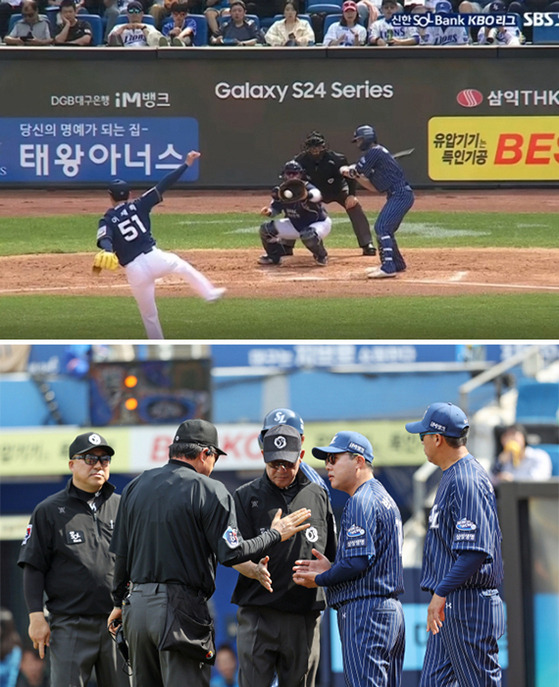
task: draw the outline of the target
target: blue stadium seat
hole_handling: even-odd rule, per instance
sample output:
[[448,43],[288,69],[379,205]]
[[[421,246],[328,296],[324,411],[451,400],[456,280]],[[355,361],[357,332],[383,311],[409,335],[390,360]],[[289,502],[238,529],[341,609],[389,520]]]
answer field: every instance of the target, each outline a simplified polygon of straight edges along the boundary
[[[154,17],[148,14],[144,14],[142,19],[142,23],[151,25],[155,26],[155,22]],[[114,25],[119,25],[124,23],[128,23],[128,15],[124,14],[120,14],[116,21]]]
[[194,19],[197,27],[196,34],[194,41],[195,46],[208,46],[208,28],[207,21],[205,15],[195,14],[189,14],[188,16]]
[[552,464],[552,477],[559,477],[559,444],[538,444],[533,447],[538,448],[543,450],[547,452],[550,456]]
[[343,14],[340,13],[336,14],[329,14],[325,17],[324,21],[323,30],[325,36],[330,26],[335,23],[338,22],[342,19]]
[[339,14],[344,0],[331,0],[331,2],[324,3],[322,2],[314,2],[311,0],[310,1],[306,9],[306,14]]
[[92,32],[92,41],[90,45],[95,46],[99,46],[104,44],[104,27],[102,18],[99,15],[83,13],[79,13],[76,19],[85,21],[90,24]]
[[516,411],[516,422],[525,424],[528,423],[546,423],[557,424],[559,420],[559,384],[553,383],[524,382],[519,384]]

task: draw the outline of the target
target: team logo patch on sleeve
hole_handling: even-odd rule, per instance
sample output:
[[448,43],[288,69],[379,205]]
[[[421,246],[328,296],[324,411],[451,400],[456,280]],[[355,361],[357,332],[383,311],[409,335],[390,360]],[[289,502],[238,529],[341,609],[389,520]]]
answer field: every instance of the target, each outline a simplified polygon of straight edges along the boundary
[[235,548],[239,546],[239,537],[237,529],[229,526],[223,534],[222,537],[226,542],[231,549]]
[[454,541],[475,541],[477,528],[476,524],[469,520],[464,518],[457,522],[456,527],[456,533],[454,537]]
[[366,545],[365,534],[365,530],[353,523],[348,529],[346,533],[347,537],[346,548],[362,547]]
[[347,536],[351,538],[359,537],[364,535],[365,534],[365,530],[355,524],[352,524],[350,528],[347,531]]
[[31,537],[32,529],[32,524],[29,524],[26,529],[26,532],[24,538],[22,542],[22,545],[25,545],[30,538]]

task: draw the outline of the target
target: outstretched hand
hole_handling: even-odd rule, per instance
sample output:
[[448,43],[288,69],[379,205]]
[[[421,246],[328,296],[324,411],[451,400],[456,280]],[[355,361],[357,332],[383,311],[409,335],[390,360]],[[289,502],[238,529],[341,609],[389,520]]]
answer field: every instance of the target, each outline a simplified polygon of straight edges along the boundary
[[330,561],[321,553],[317,550],[313,548],[312,553],[315,559],[311,560],[304,559],[295,561],[293,579],[296,584],[309,588],[313,588],[318,586],[315,581],[317,575],[330,569],[331,565]]
[[191,166],[197,158],[198,159],[201,155],[201,153],[193,150],[188,153],[185,159],[185,163],[189,166]]
[[311,511],[306,508],[302,508],[282,518],[282,510],[278,508],[271,525],[271,529],[275,529],[280,533],[282,541],[285,541],[295,534],[309,527],[310,523],[303,522],[310,517]]

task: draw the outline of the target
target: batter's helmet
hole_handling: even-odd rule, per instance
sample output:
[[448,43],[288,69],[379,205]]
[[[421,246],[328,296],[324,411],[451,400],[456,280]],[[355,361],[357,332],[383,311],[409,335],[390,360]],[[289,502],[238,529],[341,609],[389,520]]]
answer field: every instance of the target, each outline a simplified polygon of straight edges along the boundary
[[294,177],[303,178],[304,174],[303,168],[300,163],[295,160],[291,160],[286,162],[282,170],[281,178],[285,179]]
[[109,193],[114,200],[127,200],[130,194],[130,189],[129,184],[125,181],[118,179],[114,179],[110,184],[108,189]]
[[302,435],[304,434],[304,422],[300,415],[288,408],[279,408],[269,412],[264,419],[262,429],[259,435],[258,440],[261,450],[263,446],[263,438],[267,431],[273,427],[279,425],[288,425],[294,428]]
[[306,149],[313,147],[318,147],[325,146],[325,139],[324,135],[317,131],[311,131],[307,136],[305,140],[304,145]]
[[373,127],[369,125],[362,125],[357,127],[353,135],[352,142],[356,142],[360,141],[358,145],[359,149],[363,151],[367,150],[373,144],[377,143],[377,136],[375,131]]

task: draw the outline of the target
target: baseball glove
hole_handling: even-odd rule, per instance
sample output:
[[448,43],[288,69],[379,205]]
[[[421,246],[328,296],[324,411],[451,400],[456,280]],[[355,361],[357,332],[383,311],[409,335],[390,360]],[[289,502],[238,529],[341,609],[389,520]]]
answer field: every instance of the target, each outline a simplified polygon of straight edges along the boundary
[[278,190],[279,199],[284,203],[294,203],[303,201],[307,198],[308,194],[305,182],[300,179],[288,179],[281,184]]
[[119,264],[118,259],[115,253],[110,252],[103,250],[97,253],[94,258],[93,265],[93,274],[99,274],[102,269],[115,270],[118,268]]

